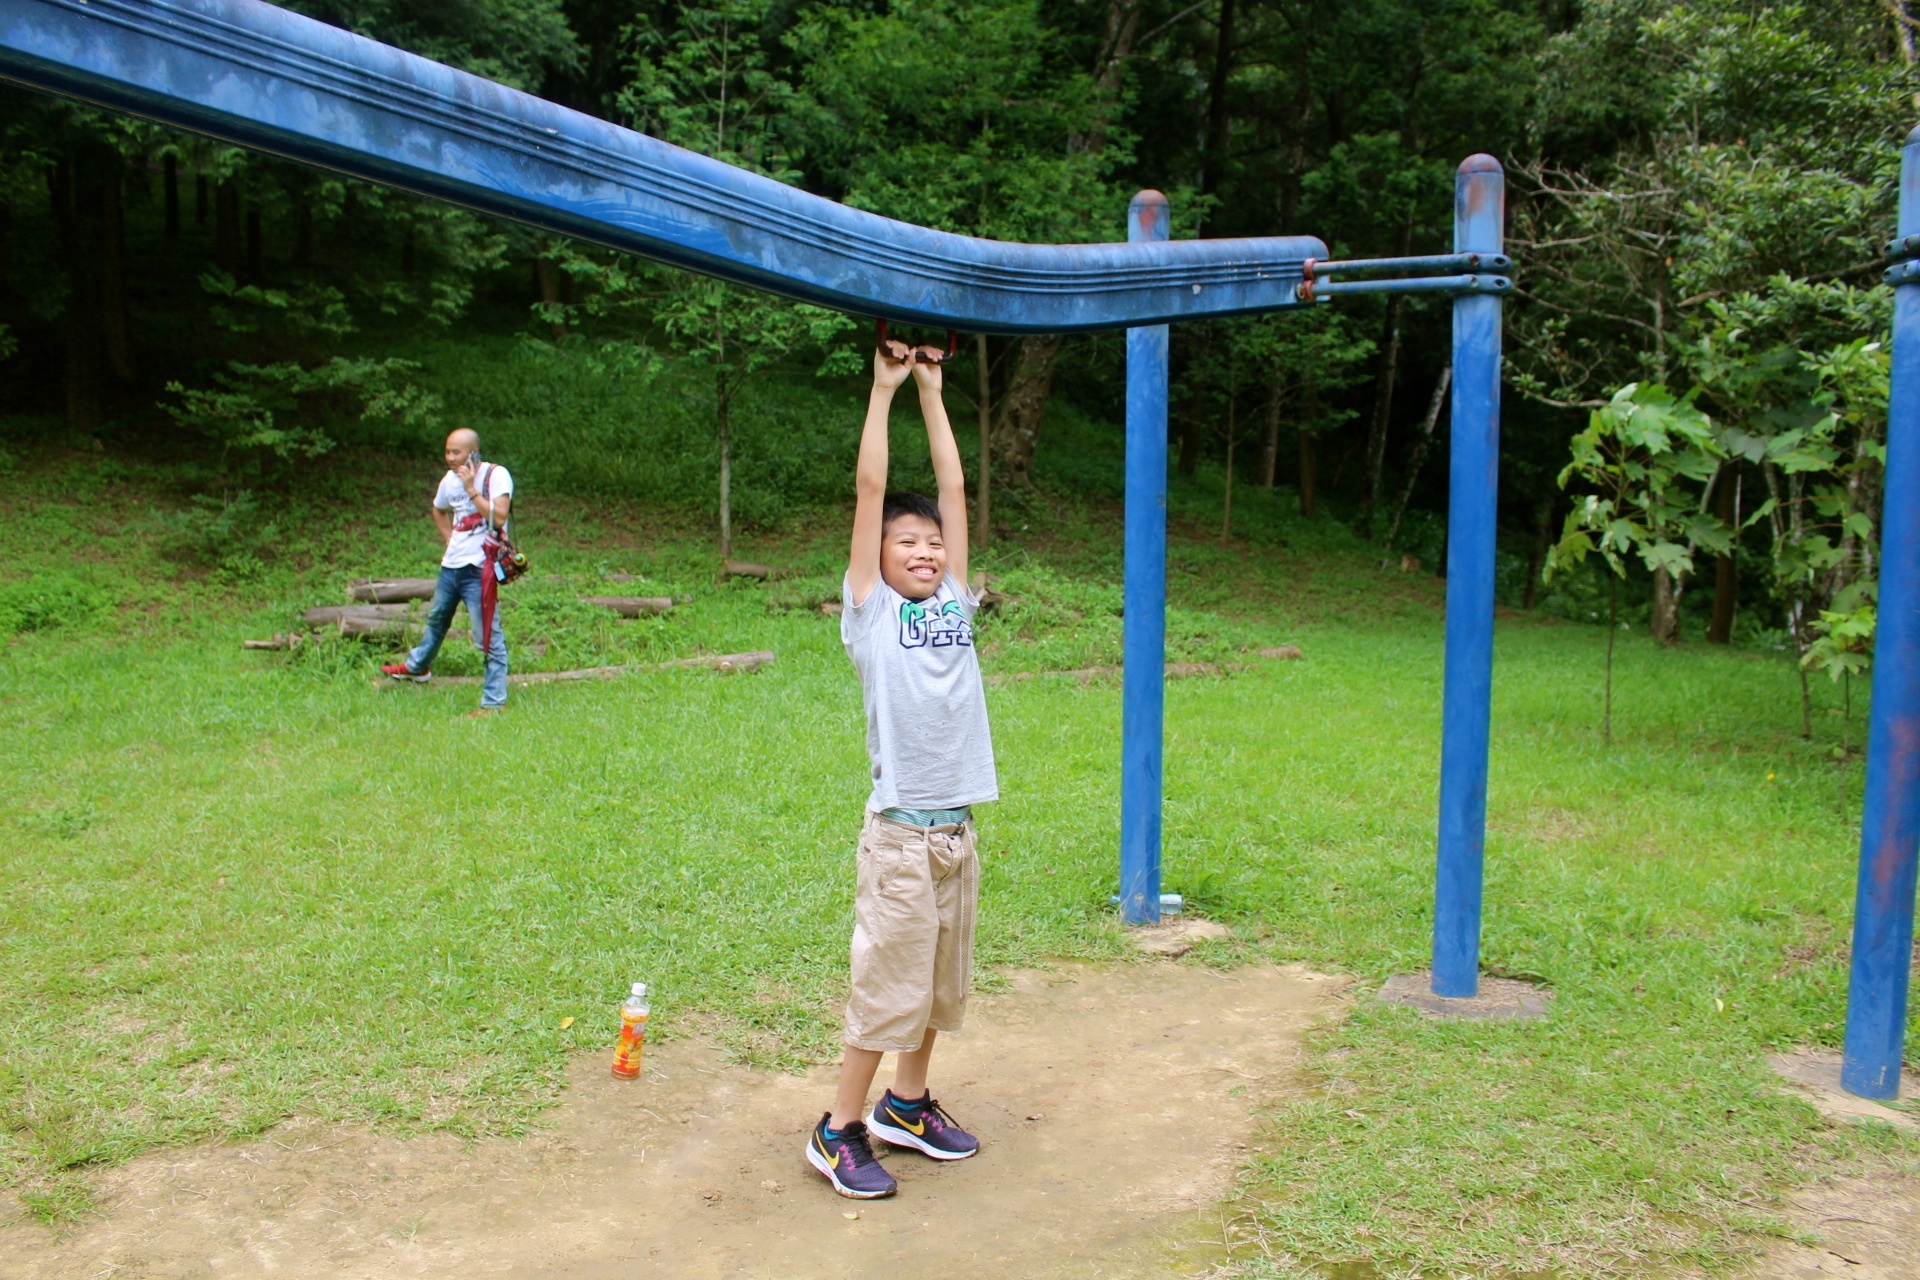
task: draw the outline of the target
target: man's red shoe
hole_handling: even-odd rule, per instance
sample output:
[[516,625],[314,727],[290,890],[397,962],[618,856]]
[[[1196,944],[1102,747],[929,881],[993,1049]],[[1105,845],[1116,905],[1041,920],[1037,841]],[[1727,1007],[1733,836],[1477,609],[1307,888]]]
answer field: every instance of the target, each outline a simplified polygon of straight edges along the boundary
[[397,680],[401,680],[424,683],[430,680],[431,672],[413,673],[405,663],[392,663],[381,666],[382,674]]

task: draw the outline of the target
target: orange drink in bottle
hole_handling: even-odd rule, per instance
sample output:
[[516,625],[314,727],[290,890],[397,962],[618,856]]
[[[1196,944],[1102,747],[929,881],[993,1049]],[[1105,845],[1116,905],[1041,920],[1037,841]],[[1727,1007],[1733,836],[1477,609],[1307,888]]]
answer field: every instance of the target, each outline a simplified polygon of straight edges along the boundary
[[629,997],[621,1006],[621,1030],[611,1069],[614,1076],[623,1079],[639,1078],[641,1072],[647,1021],[651,1012],[646,983],[633,983]]

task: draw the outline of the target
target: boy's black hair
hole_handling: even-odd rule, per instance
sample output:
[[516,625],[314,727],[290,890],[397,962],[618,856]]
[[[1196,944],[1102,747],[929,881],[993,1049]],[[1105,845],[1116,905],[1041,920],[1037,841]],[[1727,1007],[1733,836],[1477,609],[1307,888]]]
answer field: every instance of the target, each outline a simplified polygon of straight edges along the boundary
[[896,518],[907,515],[917,516],[932,522],[937,528],[942,526],[940,511],[935,501],[919,493],[907,492],[888,492],[883,499],[882,524],[883,532]]

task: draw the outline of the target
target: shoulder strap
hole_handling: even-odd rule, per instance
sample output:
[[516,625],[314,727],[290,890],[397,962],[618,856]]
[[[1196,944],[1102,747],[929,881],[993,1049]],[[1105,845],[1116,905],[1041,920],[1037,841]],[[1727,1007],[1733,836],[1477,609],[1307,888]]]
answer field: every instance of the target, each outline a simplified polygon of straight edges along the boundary
[[[499,465],[492,463],[486,463],[487,470],[483,482],[483,496],[486,500],[486,518],[489,530],[493,529],[493,510],[490,489],[493,470]],[[500,528],[502,533],[510,539],[513,521],[510,513],[508,518]]]

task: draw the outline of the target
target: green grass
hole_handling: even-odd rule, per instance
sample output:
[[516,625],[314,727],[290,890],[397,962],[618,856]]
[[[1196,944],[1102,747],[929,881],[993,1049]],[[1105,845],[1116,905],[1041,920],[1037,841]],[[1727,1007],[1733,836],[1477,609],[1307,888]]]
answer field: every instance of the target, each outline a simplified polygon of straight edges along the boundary
[[[262,1131],[292,1113],[470,1134],[521,1132],[557,1096],[568,1051],[605,1045],[625,982],[652,981],[662,1033],[712,1032],[746,1061],[787,1066],[833,1053],[853,884],[847,853],[865,791],[858,689],[829,620],[768,603],[833,587],[845,515],[821,514],[741,550],[800,568],[796,582],[718,584],[701,530],[670,510],[531,495],[522,540],[567,585],[509,592],[505,626],[515,646],[546,640],[545,666],[772,647],[780,658],[757,676],[658,671],[611,682],[516,689],[508,716],[470,723],[473,688],[378,690],[369,677],[378,652],[325,643],[288,655],[239,653],[239,638],[289,628],[300,605],[335,599],[346,576],[427,571],[433,539],[422,508],[436,468],[366,455],[311,469],[274,508],[282,532],[264,559],[216,569],[166,560],[148,512],[179,503],[164,472],[41,448],[0,479],[0,602],[39,621],[0,643],[0,966],[0,1169],[23,1207],[50,1222],[86,1212],[90,1171],[159,1144]],[[1917,1149],[1881,1131],[1833,1131],[1772,1083],[1760,1057],[1773,1046],[1838,1043],[1860,770],[1827,758],[1840,724],[1821,714],[1816,743],[1798,740],[1798,681],[1778,655],[1620,644],[1614,746],[1598,743],[1600,631],[1507,616],[1499,627],[1484,945],[1489,971],[1540,978],[1558,997],[1540,1025],[1440,1025],[1363,1001],[1312,1043],[1312,1090],[1269,1115],[1237,1200],[1249,1274],[1366,1257],[1391,1276],[1553,1269],[1570,1276],[1726,1267],[1769,1229],[1780,1191],[1811,1172]],[[1176,490],[1172,636],[1178,656],[1245,661],[1240,673],[1169,685],[1165,883],[1237,932],[1203,961],[1299,960],[1373,980],[1425,964],[1439,713],[1441,583],[1392,573],[1337,527],[1297,521],[1283,499],[1243,496],[1251,538],[1224,550],[1208,536],[1198,490]],[[1125,954],[1112,918],[1119,707],[1114,683],[1035,679],[989,691],[1005,799],[983,815],[982,958],[988,965]],[[1118,660],[1118,554],[1110,502],[1010,500],[1012,538],[987,559],[1022,603],[981,635],[990,671],[1063,669]],[[616,625],[565,599],[609,569],[647,574],[643,591],[693,596],[668,618]],[[1243,652],[1291,640],[1307,660],[1266,664]],[[35,595],[19,584],[57,572],[60,589]]]

